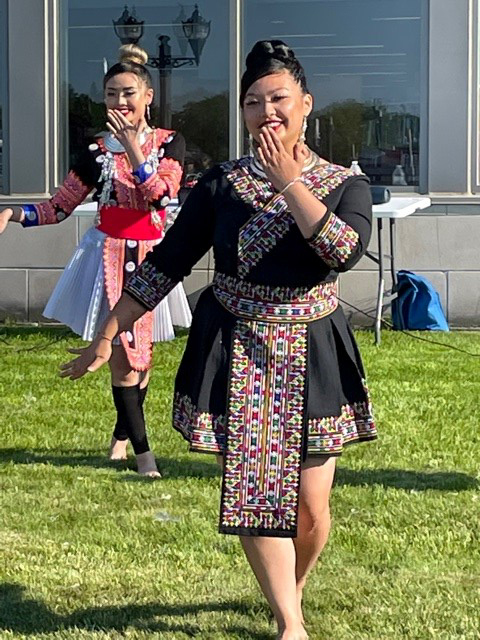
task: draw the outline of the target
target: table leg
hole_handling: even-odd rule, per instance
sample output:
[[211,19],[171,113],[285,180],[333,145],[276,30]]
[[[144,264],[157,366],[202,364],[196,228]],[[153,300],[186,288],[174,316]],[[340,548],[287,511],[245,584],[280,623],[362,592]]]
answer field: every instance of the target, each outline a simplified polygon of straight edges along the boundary
[[396,241],[396,227],[394,218],[390,218],[390,255],[391,253],[390,263],[392,283],[392,293],[397,292],[397,277],[395,263]]
[[378,218],[377,221],[378,243],[378,255],[379,275],[375,321],[375,344],[380,346],[381,340],[381,329],[382,319],[383,303],[385,283],[384,276],[384,259],[383,248],[382,233],[383,223],[382,218]]

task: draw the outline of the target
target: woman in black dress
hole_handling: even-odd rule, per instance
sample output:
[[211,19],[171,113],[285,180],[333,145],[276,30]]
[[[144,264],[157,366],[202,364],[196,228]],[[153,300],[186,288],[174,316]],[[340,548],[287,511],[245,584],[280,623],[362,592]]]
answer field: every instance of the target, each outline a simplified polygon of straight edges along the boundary
[[337,300],[337,273],[351,269],[366,251],[371,231],[371,204],[368,179],[318,157],[305,144],[304,130],[312,104],[302,67],[290,49],[280,41],[257,42],[247,59],[247,68],[242,79],[241,104],[254,149],[254,155],[214,167],[196,184],[171,230],[126,283],[123,296],[110,315],[96,341],[62,369],[62,375],[74,379],[96,369],[109,359],[112,339],[160,301],[212,246],[216,270],[213,283],[203,292],[196,307],[187,346],[176,379],[173,415],[174,427],[189,441],[192,450],[222,455],[223,476],[220,531],[239,535],[249,562],[275,616],[281,640],[307,639],[300,602],[306,578],[327,541],[330,525],[329,500],[336,458],[347,444],[377,437],[359,351]]

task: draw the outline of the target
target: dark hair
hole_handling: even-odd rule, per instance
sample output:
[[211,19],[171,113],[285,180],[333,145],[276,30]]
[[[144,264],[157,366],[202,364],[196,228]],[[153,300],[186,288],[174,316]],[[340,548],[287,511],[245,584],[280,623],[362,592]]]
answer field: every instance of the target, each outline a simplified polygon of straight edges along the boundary
[[148,55],[139,45],[129,44],[120,46],[119,53],[119,62],[110,67],[104,77],[103,85],[105,90],[107,82],[113,77],[122,73],[132,73],[142,80],[147,86],[147,88],[153,88],[152,79],[150,73],[144,64],[148,61]]
[[289,71],[304,93],[308,93],[307,84],[304,69],[296,57],[292,49],[280,40],[265,40],[256,42],[246,59],[246,69],[241,80],[240,106],[243,107],[245,96],[250,86],[259,79],[268,75],[284,71]]

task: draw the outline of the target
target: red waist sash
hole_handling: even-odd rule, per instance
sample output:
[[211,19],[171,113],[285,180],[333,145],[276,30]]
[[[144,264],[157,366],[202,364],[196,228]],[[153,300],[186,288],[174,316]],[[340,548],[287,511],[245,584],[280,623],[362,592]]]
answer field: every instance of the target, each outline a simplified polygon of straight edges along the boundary
[[163,238],[163,229],[165,218],[165,210],[161,210],[157,212],[162,220],[161,226],[154,225],[150,211],[132,209],[114,206],[105,206],[100,208],[99,212],[100,218],[100,223],[97,228],[109,236],[114,238],[138,240],[155,240]]

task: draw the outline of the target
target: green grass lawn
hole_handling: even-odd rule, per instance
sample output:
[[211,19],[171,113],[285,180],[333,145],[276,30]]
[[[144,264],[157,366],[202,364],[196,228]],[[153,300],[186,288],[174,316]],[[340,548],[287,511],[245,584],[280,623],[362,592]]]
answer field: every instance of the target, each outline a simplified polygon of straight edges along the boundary
[[[2,406],[0,456],[0,639],[183,639],[187,638],[265,640],[272,638],[273,624],[235,537],[217,534],[220,474],[212,457],[189,454],[181,437],[170,428],[171,393],[175,371],[185,343],[185,336],[156,347],[153,378],[146,404],[150,438],[164,477],[159,482],[137,477],[132,464],[109,463],[105,456],[114,421],[107,369],[75,383],[57,378],[57,367],[66,357],[65,349],[81,342],[59,330],[9,330],[0,331],[0,387]],[[307,587],[305,609],[311,639],[324,640],[441,639],[480,639],[480,432],[479,427],[480,359],[387,331],[380,349],[373,346],[372,333],[358,333],[375,404],[380,436],[378,442],[351,447],[340,460],[332,500],[334,523],[330,541]],[[446,344],[480,354],[480,333],[428,334]]]

